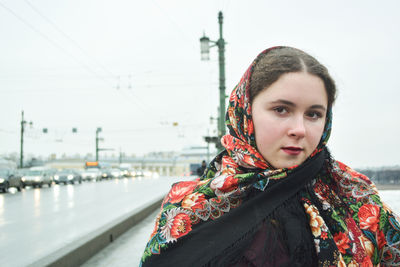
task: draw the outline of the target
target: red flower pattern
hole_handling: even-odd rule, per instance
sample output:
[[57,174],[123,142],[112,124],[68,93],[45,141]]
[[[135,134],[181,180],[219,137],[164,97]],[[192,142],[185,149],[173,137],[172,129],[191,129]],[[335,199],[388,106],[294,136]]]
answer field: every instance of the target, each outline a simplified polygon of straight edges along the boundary
[[369,230],[376,233],[378,225],[379,221],[380,209],[379,207],[371,204],[364,204],[364,205],[360,207],[358,215],[360,223],[360,228],[365,230]]
[[326,232],[322,232],[321,234],[321,238],[324,240],[328,238],[328,233]]
[[197,185],[197,181],[183,181],[185,182],[180,182],[174,185],[168,194],[169,195],[165,198],[164,203],[168,202],[173,203],[177,203],[181,201],[185,196],[191,193],[195,189]]
[[238,184],[238,179],[233,177],[234,176],[230,175],[225,180],[221,188],[218,189],[223,192],[228,192],[232,191],[237,188]]
[[194,212],[198,209],[204,209],[205,198],[204,194],[198,193],[194,193],[187,196],[183,199],[181,207],[186,209],[191,210]]
[[346,252],[345,250],[351,247],[349,245],[350,240],[346,234],[342,232],[337,233],[339,234],[334,235],[334,240],[340,252],[340,253],[345,254]]
[[363,261],[361,265],[361,267],[373,267],[374,265],[372,263],[370,258],[368,257],[364,257]]
[[254,134],[254,129],[253,120],[248,120],[248,135],[250,136]]
[[180,213],[176,215],[173,220],[171,230],[171,237],[176,238],[176,239],[181,237],[185,235],[192,230],[191,225],[191,221],[189,215],[188,215],[184,213]]
[[379,250],[381,250],[387,243],[384,233],[382,231],[378,230],[377,237],[377,242]]

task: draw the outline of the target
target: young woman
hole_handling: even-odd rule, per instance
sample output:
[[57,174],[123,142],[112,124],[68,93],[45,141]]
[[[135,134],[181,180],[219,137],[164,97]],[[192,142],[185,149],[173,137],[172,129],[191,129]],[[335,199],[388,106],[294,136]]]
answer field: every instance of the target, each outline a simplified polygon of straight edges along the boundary
[[397,217],[381,202],[375,185],[366,177],[331,157],[326,145],[331,131],[332,109],[336,93],[335,85],[326,68],[311,56],[297,49],[288,47],[274,47],[264,51],[255,59],[231,94],[225,121],[230,132],[220,140],[225,148],[210,164],[204,175],[199,180],[175,183],[164,200],[153,231],[142,258],[141,266],[400,266],[400,228]]

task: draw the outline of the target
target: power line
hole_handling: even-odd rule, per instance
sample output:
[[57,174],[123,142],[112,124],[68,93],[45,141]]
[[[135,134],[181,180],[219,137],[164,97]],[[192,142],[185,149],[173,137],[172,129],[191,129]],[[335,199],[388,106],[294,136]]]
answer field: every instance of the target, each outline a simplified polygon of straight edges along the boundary
[[102,64],[97,60],[85,51],[77,41],[76,41],[67,34],[59,27],[52,21],[36,8],[30,1],[26,0],[24,0],[35,12],[51,25],[60,33],[71,42],[83,53],[89,58],[95,62],[101,68],[110,75],[114,77],[116,76]]
[[[53,22],[44,15],[34,6],[27,0],[24,1],[40,16],[51,25],[59,32],[76,46],[88,57],[94,61],[98,65],[106,72],[115,78],[120,76],[115,75],[87,53],[78,43],[63,31]],[[150,108],[147,106],[143,106],[143,101],[138,97],[140,96],[134,95],[135,99],[132,99],[129,95],[128,97],[136,103],[145,108]],[[145,110],[141,108],[142,112],[146,113],[146,111]],[[119,92],[123,95],[125,94],[120,91]],[[140,99],[136,102],[136,98]]]
[[5,134],[10,134],[14,135],[18,133],[18,131],[12,131],[8,130],[0,129],[0,132],[7,133]]
[[[86,64],[82,62],[53,40],[45,34],[43,33],[34,26],[11,9],[6,6],[1,2],[0,1],[0,6],[1,6],[9,12],[24,24],[30,28],[36,33],[49,42],[54,46],[62,51],[73,59],[79,64],[81,65],[88,71],[94,75],[99,78],[112,88],[112,85],[106,80],[102,77],[100,76]],[[133,99],[133,103],[141,105],[141,103],[137,102],[136,103],[136,99]],[[132,103],[126,98],[126,94],[124,98],[123,96],[124,101],[129,101],[127,102]],[[145,113],[147,113],[142,109],[140,110]],[[131,97],[127,97],[130,98],[132,101]],[[119,93],[121,94],[120,90]]]
[[190,43],[191,48],[196,49],[197,49],[193,44],[192,46],[192,41],[185,33],[179,25],[179,24],[175,22],[163,8],[154,0],[152,2],[156,8],[158,8],[163,15],[168,19],[170,23],[176,27],[180,33],[188,43]]
[[109,85],[109,82],[102,77],[100,76],[86,64],[78,59],[64,48],[57,43],[45,34],[39,30],[34,26],[11,9],[4,5],[4,3],[0,2],[0,6],[1,6],[9,12],[24,24],[36,33],[49,42],[55,47],[63,52],[89,72],[91,73]]
[[[217,83],[213,82],[215,83],[206,83],[202,84],[196,83],[169,84],[149,84],[137,85],[134,87],[139,88],[152,88],[179,87],[186,87],[184,88],[192,87],[192,88],[212,86],[217,85]],[[56,88],[58,91],[57,87],[50,87],[52,88],[41,90],[36,90],[33,92],[29,89],[22,89],[20,90],[16,89],[8,90],[4,90],[0,91],[0,94],[9,94],[28,93],[30,92],[35,94],[38,93],[50,93],[55,92]],[[60,88],[58,89],[63,89],[68,90],[68,93],[70,93],[79,92],[77,93],[93,92],[99,88],[82,87],[78,87],[68,86],[68,88]],[[121,93],[125,91],[127,92],[131,92],[131,89],[121,89],[120,87]],[[132,96],[133,97],[140,99],[136,94]],[[125,98],[128,95],[124,94]]]
[[[110,83],[105,78],[101,76],[95,71],[91,67],[80,60],[59,44],[44,33],[42,32],[33,25],[4,4],[5,3],[0,2],[0,5],[33,31],[49,42],[55,47],[63,52],[80,65],[82,66],[89,72],[104,82],[110,87]],[[26,3],[40,16],[47,22],[51,25],[66,38],[81,50],[86,56],[90,58],[105,71],[113,77],[117,77],[101,64],[87,53],[78,43],[63,31],[53,22],[49,19],[41,12],[31,3],[29,1],[25,0]],[[133,102],[136,107],[140,106],[141,111],[148,116],[150,114],[144,109],[148,109],[152,107],[150,107],[136,95],[132,96],[133,92],[127,95],[119,90],[118,89],[118,93],[124,96],[124,101]],[[168,15],[163,12],[175,26],[179,28],[180,32],[186,37],[186,36],[183,32],[178,26]],[[157,118],[158,121],[161,118]],[[158,6],[159,10],[161,8]],[[111,84],[111,88],[113,87]],[[139,101],[136,100],[139,99]]]

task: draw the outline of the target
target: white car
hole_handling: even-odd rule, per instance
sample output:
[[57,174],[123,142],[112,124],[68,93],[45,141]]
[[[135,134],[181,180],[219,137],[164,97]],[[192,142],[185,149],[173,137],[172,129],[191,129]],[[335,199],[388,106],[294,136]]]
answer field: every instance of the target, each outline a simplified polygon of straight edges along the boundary
[[121,178],[123,176],[123,172],[119,169],[114,168],[110,170],[110,171],[112,178]]
[[22,183],[22,187],[25,188],[26,186],[39,187],[39,188],[46,184],[47,184],[50,188],[52,184],[52,180],[51,175],[50,175],[43,170],[35,169],[29,169],[31,170],[24,171],[22,176],[21,179]]
[[89,168],[82,171],[81,172],[81,176],[83,181],[99,181],[101,178],[101,173],[99,169],[97,168]]

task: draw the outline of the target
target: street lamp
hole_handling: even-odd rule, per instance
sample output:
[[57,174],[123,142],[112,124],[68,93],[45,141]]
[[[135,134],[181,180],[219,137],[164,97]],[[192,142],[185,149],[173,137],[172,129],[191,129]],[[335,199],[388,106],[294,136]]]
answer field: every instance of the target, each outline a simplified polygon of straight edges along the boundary
[[20,144],[20,168],[23,168],[23,159],[24,155],[23,148],[24,139],[25,125],[28,123],[31,129],[33,127],[33,123],[32,121],[28,122],[25,120],[24,119],[24,111],[22,111],[21,114],[21,127]]
[[99,133],[102,132],[102,128],[101,127],[97,127],[96,132],[96,162],[98,162],[99,158],[99,151],[112,151],[115,149],[111,148],[99,148],[99,141],[104,141],[104,138],[99,137]]
[[[220,102],[219,111],[218,130],[218,134],[219,140],[225,133],[225,100],[226,96],[225,93],[225,55],[224,57],[225,49],[225,45],[226,43],[223,37],[222,27],[223,23],[223,16],[221,10],[218,14],[219,30],[219,39],[216,41],[211,41],[205,34],[200,38],[201,54],[201,60],[209,60],[209,51],[211,47],[218,46],[219,60],[219,80]],[[222,150],[222,145],[217,141],[217,148]],[[210,43],[213,44],[210,47]]]
[[96,157],[96,162],[98,162],[98,157],[99,159],[98,154],[100,149],[99,148],[99,141],[102,141],[103,139],[104,138],[99,138],[98,134],[99,136],[99,134],[102,130],[101,126],[100,128],[99,126],[96,130],[96,155],[95,153]]
[[209,42],[210,44],[210,39],[208,37],[207,38],[203,32],[203,37],[200,38],[201,50],[201,59],[202,61],[206,61],[210,59],[209,55],[210,47]]

